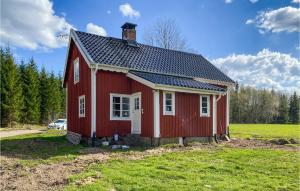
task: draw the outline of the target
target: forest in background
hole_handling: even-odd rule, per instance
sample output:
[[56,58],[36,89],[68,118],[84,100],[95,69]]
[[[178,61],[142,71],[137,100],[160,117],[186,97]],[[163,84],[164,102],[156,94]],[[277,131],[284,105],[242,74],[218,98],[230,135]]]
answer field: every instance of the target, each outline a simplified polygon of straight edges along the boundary
[[62,85],[62,75],[57,75],[53,72],[50,73],[46,71],[44,67],[39,71],[33,57],[26,64],[23,60],[18,64],[16,63],[10,48],[1,48],[0,52],[1,64],[0,70],[1,84],[1,127],[13,127],[16,123],[31,124],[46,124],[55,119],[65,117],[65,91]]
[[[10,48],[1,48],[0,52],[1,64],[0,68],[1,86],[1,127],[13,127],[16,123],[31,124],[46,124],[55,119],[65,117],[65,90],[62,86],[62,75],[57,75],[53,72],[47,72],[44,67],[39,71],[33,57],[26,64],[23,60],[18,64],[16,63]],[[300,98],[295,92],[291,95],[273,90],[263,90],[242,86],[231,92],[230,101],[230,123],[290,123],[299,124],[299,108]]]

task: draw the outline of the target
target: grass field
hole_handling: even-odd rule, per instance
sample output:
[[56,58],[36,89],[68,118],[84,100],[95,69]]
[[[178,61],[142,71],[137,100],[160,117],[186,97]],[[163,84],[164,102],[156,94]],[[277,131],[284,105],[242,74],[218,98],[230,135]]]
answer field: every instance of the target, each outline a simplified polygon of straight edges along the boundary
[[239,138],[247,138],[268,139],[274,139],[278,138],[291,139],[291,138],[295,139],[300,140],[300,125],[284,124],[231,124],[230,127],[230,134],[232,137]]
[[[1,160],[2,172],[0,177],[3,190],[10,190],[12,184],[14,189],[37,190],[118,190],[283,190],[299,190],[300,156],[298,150],[299,146],[294,147],[286,146],[271,147],[265,146],[259,147],[254,144],[249,146],[244,146],[228,144],[198,145],[187,147],[172,147],[164,146],[157,148],[138,148],[127,150],[115,151],[99,148],[90,148],[79,145],[72,145],[66,141],[63,131],[50,130],[37,134],[30,134],[1,139]],[[240,138],[273,139],[278,138],[297,138],[299,134],[299,126],[287,125],[241,125],[235,124],[230,127],[231,137]],[[38,183],[32,185],[33,180]],[[14,181],[10,182],[12,177]]]

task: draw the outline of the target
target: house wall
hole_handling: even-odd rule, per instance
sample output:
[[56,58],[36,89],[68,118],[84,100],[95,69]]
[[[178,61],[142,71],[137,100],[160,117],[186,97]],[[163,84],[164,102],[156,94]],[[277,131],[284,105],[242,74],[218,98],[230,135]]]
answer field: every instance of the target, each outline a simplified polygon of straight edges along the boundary
[[210,98],[210,117],[200,117],[200,99],[199,94],[194,94],[175,92],[175,116],[169,115],[163,115],[163,91],[160,91],[160,129],[161,137],[207,137],[212,135],[212,117],[213,109],[212,104],[213,100],[211,95]]
[[97,137],[111,136],[116,133],[123,135],[131,133],[131,122],[127,120],[110,120],[110,93],[127,94],[131,94],[131,85],[130,81],[125,74],[100,70],[96,75],[96,133]]
[[110,93],[123,94],[131,94],[141,92],[141,107],[142,111],[141,118],[141,136],[145,137],[149,137],[153,136],[153,96],[152,89],[144,85],[129,78],[123,73],[112,72],[100,70],[96,75],[96,80],[97,84],[96,91],[96,135],[99,137],[111,136],[116,133],[122,135],[131,134],[131,121],[125,120],[110,120]]
[[217,103],[217,133],[220,134],[225,134],[226,132],[226,110],[227,100],[227,96],[225,95],[223,96],[221,96],[221,97]]
[[[67,95],[67,123],[68,131],[70,131],[81,134],[83,136],[90,136],[91,134],[90,129],[91,131],[91,88],[91,72],[89,67],[73,41],[71,41],[69,52],[68,62],[66,70],[66,76],[67,76],[65,84],[66,84],[68,92]],[[78,97],[85,94],[85,105],[86,103],[85,117],[79,118],[78,103],[79,102]],[[74,84],[73,78],[74,80],[73,71],[73,61],[79,56],[79,71],[80,75],[79,82]]]

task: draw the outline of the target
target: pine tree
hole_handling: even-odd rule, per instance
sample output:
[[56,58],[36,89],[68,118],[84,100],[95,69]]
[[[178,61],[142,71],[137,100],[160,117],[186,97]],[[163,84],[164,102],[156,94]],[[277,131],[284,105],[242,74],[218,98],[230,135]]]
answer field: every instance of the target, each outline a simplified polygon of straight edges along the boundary
[[64,87],[63,89],[63,79],[60,73],[58,76],[58,80],[60,92],[61,102],[61,117],[65,118],[66,116],[66,92]]
[[49,89],[50,91],[49,80],[49,79],[46,71],[44,67],[43,67],[40,73],[39,78],[40,85],[39,87],[40,105],[40,123],[44,124],[48,122],[48,107],[47,105],[50,94]]
[[288,100],[286,95],[282,94],[281,96],[280,94],[279,100],[278,115],[277,119],[277,123],[287,123],[288,121],[289,114],[288,105]]
[[298,124],[300,122],[299,119],[300,119],[299,112],[299,99],[295,91],[294,94],[290,97],[289,106],[289,121],[290,119],[291,123]]
[[56,78],[53,72],[50,75],[49,82],[49,86],[50,86],[49,90],[50,94],[47,105],[48,109],[48,112],[50,120],[53,120],[58,117],[61,111],[61,101],[60,88],[60,84]]
[[11,126],[13,122],[18,122],[20,118],[20,109],[22,104],[21,93],[21,88],[19,82],[18,84],[19,78],[16,63],[15,65],[14,60],[11,52],[10,51],[9,46],[4,52],[2,48],[1,48],[0,52],[1,56],[1,65],[0,69],[1,81],[1,126]]
[[27,123],[38,123],[40,120],[40,106],[39,85],[39,79],[37,67],[35,62],[32,57],[29,62],[25,67],[25,72],[23,88],[24,96],[24,109],[26,112],[24,118],[24,122]]

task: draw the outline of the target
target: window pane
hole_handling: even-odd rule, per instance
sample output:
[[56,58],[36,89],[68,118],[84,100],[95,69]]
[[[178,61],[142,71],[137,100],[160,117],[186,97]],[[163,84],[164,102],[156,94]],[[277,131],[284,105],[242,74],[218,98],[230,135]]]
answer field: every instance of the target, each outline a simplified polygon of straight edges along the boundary
[[120,117],[120,111],[113,111],[113,117]]
[[129,104],[129,98],[127,97],[123,97],[122,100],[123,103],[125,103]]
[[123,102],[122,106],[122,110],[129,110],[129,104],[124,104]]
[[202,112],[203,114],[207,114],[207,108],[202,108]]
[[167,99],[172,99],[172,94],[171,93],[167,93],[165,94],[166,98]]
[[120,97],[113,97],[113,103],[120,103]]
[[207,107],[207,103],[205,101],[203,104],[202,102],[202,107]]
[[122,117],[129,117],[129,111],[122,111]]
[[166,100],[165,106],[166,105],[172,105],[172,100]]
[[202,97],[202,102],[207,102],[207,97]]
[[139,98],[135,98],[134,100],[135,102],[135,110],[139,110]]
[[171,112],[172,111],[172,107],[170,106],[166,106],[166,111]]
[[113,104],[113,110],[120,110],[120,104]]

